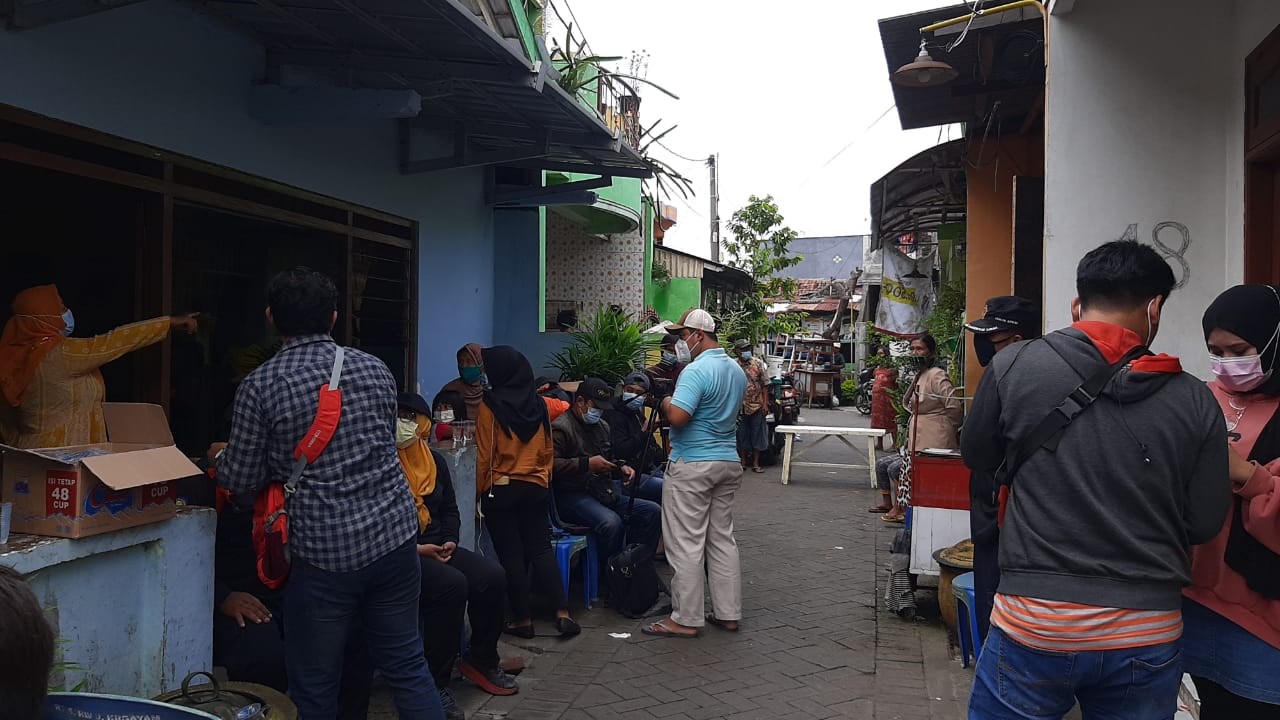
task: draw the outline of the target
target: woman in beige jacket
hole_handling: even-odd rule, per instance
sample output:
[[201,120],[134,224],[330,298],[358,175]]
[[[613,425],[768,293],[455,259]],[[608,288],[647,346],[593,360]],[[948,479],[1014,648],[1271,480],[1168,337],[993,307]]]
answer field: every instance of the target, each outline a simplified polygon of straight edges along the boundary
[[[911,341],[910,350],[921,370],[904,396],[904,404],[913,413],[908,422],[908,452],[914,452],[926,449],[958,449],[958,432],[963,412],[962,405],[946,372],[935,365],[937,354],[937,342],[929,333],[922,333]],[[887,511],[883,518],[887,522],[900,522],[905,517],[905,506],[900,500],[891,505],[892,484],[901,471],[901,458],[890,456],[877,463],[878,484],[883,498],[883,506]]]

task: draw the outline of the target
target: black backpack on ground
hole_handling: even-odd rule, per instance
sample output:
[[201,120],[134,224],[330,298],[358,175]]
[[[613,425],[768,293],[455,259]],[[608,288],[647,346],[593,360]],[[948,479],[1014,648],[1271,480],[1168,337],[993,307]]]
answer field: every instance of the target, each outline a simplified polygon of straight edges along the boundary
[[623,615],[633,619],[645,617],[658,601],[659,595],[667,589],[657,574],[650,548],[640,544],[625,545],[621,551],[609,558],[607,566],[606,589],[611,606]]
[[[639,543],[628,544],[624,533],[623,549],[608,559],[604,582],[609,604],[624,616],[633,619],[645,617],[657,602],[661,593],[667,592],[667,588],[658,575],[654,565],[653,550]],[[635,502],[635,487],[629,497],[624,527],[627,533]],[[653,441],[653,433],[649,432],[640,458],[646,458]],[[636,469],[635,484],[640,482],[640,470]]]

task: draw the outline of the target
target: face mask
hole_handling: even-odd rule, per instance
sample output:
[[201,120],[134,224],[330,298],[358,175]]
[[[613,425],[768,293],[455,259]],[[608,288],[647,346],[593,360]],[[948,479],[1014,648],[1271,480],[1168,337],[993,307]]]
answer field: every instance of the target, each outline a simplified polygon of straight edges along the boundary
[[636,411],[643,407],[644,401],[644,397],[633,393],[623,393],[622,398],[626,404],[627,408],[633,411]]
[[396,436],[396,448],[403,449],[408,447],[418,440],[418,423],[414,420],[397,419]]
[[445,424],[452,423],[454,419],[454,411],[451,409],[443,409],[441,410],[437,410],[434,414],[434,421],[437,423],[441,423]]
[[603,412],[600,408],[592,407],[586,410],[583,417],[583,421],[587,424],[594,425],[600,422]]
[[982,335],[974,335],[973,342],[976,358],[980,366],[987,367],[997,352],[994,344],[989,337]]
[[750,351],[744,351],[738,354],[744,360],[751,360],[754,354]]
[[672,352],[664,351],[661,353],[662,361],[667,364],[672,365],[677,364],[677,355]]
[[67,337],[71,336],[74,331],[75,323],[74,315],[70,309],[67,309],[62,315],[65,327],[61,332],[63,336]]
[[676,357],[678,363],[686,364],[692,361],[692,350],[700,345],[702,341],[700,340],[691,347],[686,340],[682,339],[676,342]]
[[469,367],[459,366],[459,376],[464,383],[473,385],[481,382],[483,377],[483,370],[482,366],[471,366]]
[[1261,354],[1227,358],[1211,354],[1209,356],[1211,370],[1215,377],[1224,388],[1231,392],[1248,392],[1265,383],[1271,376],[1271,371],[1263,371],[1261,358]]

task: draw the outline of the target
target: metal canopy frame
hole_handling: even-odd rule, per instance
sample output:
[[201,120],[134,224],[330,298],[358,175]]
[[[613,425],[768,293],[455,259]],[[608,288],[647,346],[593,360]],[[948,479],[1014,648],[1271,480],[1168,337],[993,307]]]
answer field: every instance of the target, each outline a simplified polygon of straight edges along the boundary
[[[650,166],[597,113],[555,83],[558,73],[547,60],[531,60],[518,37],[505,37],[516,24],[510,10],[488,0],[186,0],[248,33],[266,49],[266,77],[272,84],[298,77],[303,84],[362,89],[413,90],[422,97],[422,122],[462,125],[463,151],[444,157],[419,157],[413,152],[412,133],[402,135],[401,169],[406,172],[425,172],[476,165],[513,164],[523,167],[636,177],[652,177]],[[0,0],[0,18],[16,29],[27,29],[129,4],[136,0]],[[501,34],[488,25],[490,19],[502,30]]]
[[947,223],[965,221],[967,216],[967,185],[964,158],[966,140],[957,139],[927,149],[906,160],[870,186],[871,230],[871,248],[882,247],[885,239],[913,231],[930,230]]

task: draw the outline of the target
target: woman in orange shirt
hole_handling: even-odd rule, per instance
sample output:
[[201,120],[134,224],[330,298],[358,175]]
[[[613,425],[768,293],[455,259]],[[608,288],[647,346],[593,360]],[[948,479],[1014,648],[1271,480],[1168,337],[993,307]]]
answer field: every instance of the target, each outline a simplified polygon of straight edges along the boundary
[[0,337],[0,390],[5,398],[0,407],[0,429],[6,442],[18,448],[58,447],[107,442],[102,406],[106,391],[99,368],[127,353],[162,341],[171,330],[193,334],[197,328],[195,315],[157,318],[122,326],[93,338],[71,338],[75,319],[60,297],[55,285],[44,285],[23,290],[13,301],[13,314]]
[[548,519],[548,491],[554,456],[548,407],[536,393],[531,365],[523,355],[507,345],[483,349],[483,363],[489,383],[476,417],[477,491],[491,538],[507,577],[508,596],[513,619],[503,632],[524,638],[535,637],[529,598],[529,568],[533,569],[534,578],[557,609],[555,625],[561,636],[577,635],[581,628],[570,616],[551,543]]

